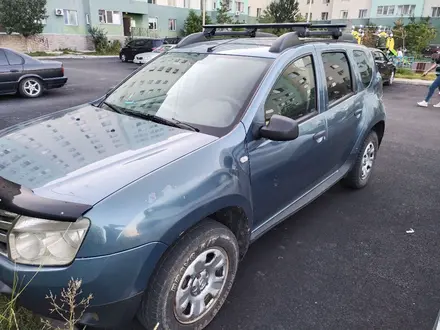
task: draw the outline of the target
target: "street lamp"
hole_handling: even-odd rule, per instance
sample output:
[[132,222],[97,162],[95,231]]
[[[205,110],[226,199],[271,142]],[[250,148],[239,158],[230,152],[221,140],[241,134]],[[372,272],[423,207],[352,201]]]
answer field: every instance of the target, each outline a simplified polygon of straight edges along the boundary
[[309,0],[308,14],[307,17],[307,23],[311,22],[310,21],[311,12],[312,0]]

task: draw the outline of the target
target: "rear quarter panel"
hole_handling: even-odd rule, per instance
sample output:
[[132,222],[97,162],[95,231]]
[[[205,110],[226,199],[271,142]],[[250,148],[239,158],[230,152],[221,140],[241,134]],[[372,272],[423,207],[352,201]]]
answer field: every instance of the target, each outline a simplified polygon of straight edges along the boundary
[[26,62],[23,67],[23,75],[22,79],[26,77],[33,76],[38,77],[42,79],[51,78],[62,77],[64,76],[62,68],[62,62]]

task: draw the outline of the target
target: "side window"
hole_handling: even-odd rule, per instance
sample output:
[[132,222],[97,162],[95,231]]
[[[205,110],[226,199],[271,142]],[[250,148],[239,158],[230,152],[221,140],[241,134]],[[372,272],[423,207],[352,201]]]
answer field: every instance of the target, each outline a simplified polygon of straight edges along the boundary
[[137,47],[141,47],[146,45],[146,42],[143,40],[138,40],[135,42],[135,46]]
[[24,63],[24,61],[22,57],[10,51],[6,50],[5,49],[6,56],[8,60],[10,65],[20,65]]
[[0,66],[8,66],[9,64],[8,62],[4,51],[0,49]]
[[380,52],[374,52],[375,60],[378,61],[385,61],[384,55]]
[[357,67],[361,75],[361,79],[363,84],[365,88],[368,87],[372,79],[373,69],[372,64],[369,60],[365,52],[360,50],[359,50],[352,51],[357,64]]
[[277,114],[289,117],[296,120],[316,111],[316,88],[315,71],[312,56],[306,56],[290,64],[283,72],[275,84],[265,104],[265,113],[266,121],[270,119],[273,114]]
[[329,104],[333,103],[339,100],[352,93],[353,89],[350,69],[348,59],[346,54],[342,52],[335,52],[333,53],[324,53],[322,56],[325,71],[326,79],[327,89]]

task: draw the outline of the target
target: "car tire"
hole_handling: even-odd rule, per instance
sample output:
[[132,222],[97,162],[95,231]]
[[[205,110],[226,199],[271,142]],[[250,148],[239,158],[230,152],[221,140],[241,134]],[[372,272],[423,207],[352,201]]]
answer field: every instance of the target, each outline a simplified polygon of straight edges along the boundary
[[225,301],[232,287],[238,267],[239,255],[239,249],[237,241],[233,233],[225,226],[213,220],[208,219],[203,221],[187,232],[167,251],[153,274],[137,315],[139,322],[147,329],[153,329],[159,324],[159,329],[173,330],[194,329],[202,330],[211,322]]
[[345,186],[354,189],[361,189],[365,187],[368,183],[371,177],[375,162],[379,145],[377,133],[372,130],[365,140],[361,148],[357,157],[354,165],[350,172],[345,176],[341,182]]
[[19,92],[23,97],[32,98],[36,98],[42,95],[44,88],[41,80],[37,78],[33,77],[29,77],[22,80],[19,85]]
[[385,85],[390,86],[393,84],[395,77],[395,71],[393,71],[390,76],[389,80],[385,82]]

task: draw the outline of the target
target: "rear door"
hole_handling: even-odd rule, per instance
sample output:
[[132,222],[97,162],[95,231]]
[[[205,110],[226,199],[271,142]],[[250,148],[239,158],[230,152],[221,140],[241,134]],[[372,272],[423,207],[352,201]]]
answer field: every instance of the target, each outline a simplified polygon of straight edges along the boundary
[[16,73],[10,71],[16,71],[10,65],[8,60],[7,59],[6,54],[4,50],[0,49],[0,92],[1,94],[14,92],[16,89],[17,81],[16,77]]
[[356,141],[363,107],[362,98],[356,96],[356,81],[352,66],[350,53],[346,50],[342,49],[327,50],[323,46],[320,53],[323,77],[323,85],[325,86],[326,114],[330,147],[332,151],[329,155],[329,160],[333,166],[333,170],[337,170],[343,166],[347,161]]
[[18,83],[20,78],[24,73],[24,65],[25,61],[23,57],[22,57],[18,54],[6,49],[5,50],[5,54],[10,66],[11,77],[13,82],[14,82],[14,89],[18,88]]

